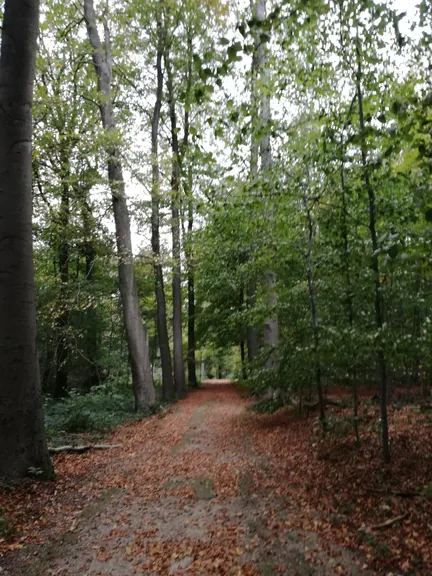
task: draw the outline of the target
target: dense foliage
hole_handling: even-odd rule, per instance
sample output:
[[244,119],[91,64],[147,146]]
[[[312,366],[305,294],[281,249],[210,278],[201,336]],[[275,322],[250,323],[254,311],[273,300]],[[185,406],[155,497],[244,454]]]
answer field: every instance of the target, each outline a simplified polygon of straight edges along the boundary
[[[133,224],[135,268],[142,315],[148,330],[154,381],[162,383],[157,319],[160,310],[153,285],[162,282],[167,313],[168,338],[172,341],[172,294],[168,284],[178,274],[176,249],[171,253],[170,233],[176,234],[175,214],[178,209],[180,227],[184,360],[196,349],[196,376],[235,374],[247,381],[256,394],[271,389],[285,401],[310,401],[330,384],[353,386],[355,409],[358,386],[381,384],[382,393],[391,398],[394,387],[406,386],[407,394],[426,394],[431,376],[431,162],[432,101],[429,69],[431,9],[426,1],[404,14],[389,2],[318,0],[312,2],[268,3],[266,15],[239,4],[180,2],[121,3],[94,7],[112,54],[112,84],[116,129],[108,133],[99,123],[101,101],[80,5],[55,0],[43,2],[34,109],[34,229],[41,374],[44,393],[56,397],[128,378],[128,355],[122,317],[106,166],[108,139],[120,150]],[[157,59],[159,53],[162,77],[157,157],[151,151],[154,101],[158,94]],[[156,254],[150,244],[150,221],[157,213],[161,248]],[[278,326],[278,345],[266,343],[264,324],[270,316]],[[259,350],[248,348],[250,330],[257,333]],[[186,325],[197,330],[192,344],[186,341]],[[268,270],[278,280],[269,298]],[[162,265],[163,279],[154,277],[155,263]],[[271,151],[270,165],[264,156],[265,141]]]

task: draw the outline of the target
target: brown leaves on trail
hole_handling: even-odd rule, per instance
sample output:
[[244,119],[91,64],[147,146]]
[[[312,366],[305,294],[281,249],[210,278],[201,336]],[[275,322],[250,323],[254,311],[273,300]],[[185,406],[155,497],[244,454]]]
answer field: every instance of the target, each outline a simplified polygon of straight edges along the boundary
[[[243,557],[243,529],[238,522],[232,525],[219,506],[225,499],[237,496],[240,470],[247,460],[242,453],[242,438],[237,432],[239,414],[243,412],[246,402],[240,399],[231,387],[212,388],[191,395],[176,406],[163,418],[156,416],[145,421],[126,425],[115,431],[107,442],[124,446],[121,450],[57,455],[54,460],[58,479],[56,483],[47,484],[28,481],[1,493],[0,500],[11,520],[19,526],[20,535],[0,542],[0,555],[31,543],[41,543],[54,539],[61,531],[76,530],[80,531],[81,511],[86,511],[89,504],[99,507],[107,490],[121,489],[123,510],[135,510],[138,502],[141,510],[155,509],[154,524],[165,522],[166,533],[159,527],[149,524],[149,518],[131,518],[124,514],[111,520],[104,519],[111,527],[88,545],[95,560],[101,565],[122,561],[132,562],[138,574],[145,565],[155,573],[168,574],[171,566],[186,556],[189,560],[187,571],[194,574],[240,574],[250,576],[256,573]],[[168,528],[187,507],[192,507],[190,532],[200,534],[195,538],[187,537],[185,523],[176,533]],[[210,500],[214,515],[206,515],[204,508],[195,524],[193,507],[198,497]]]
[[[138,570],[149,569],[161,574],[168,574],[172,566],[178,563],[181,568],[191,574],[206,576],[210,574],[238,574],[244,576],[254,576],[258,573],[253,566],[246,564],[239,566],[238,560],[243,554],[243,549],[236,547],[238,527],[224,528],[213,527],[206,542],[196,539],[168,540],[149,540],[138,537],[128,549],[127,555],[137,566],[137,573],[142,573]],[[134,560],[144,554],[147,559],[142,562]],[[186,563],[182,562],[186,559]]]
[[[233,387],[209,385],[175,405],[164,418],[155,417],[126,425],[113,432],[108,442],[124,446],[121,450],[61,455],[54,457],[58,479],[55,483],[25,482],[0,490],[0,505],[8,519],[20,532],[0,541],[0,556],[12,551],[10,575],[25,574],[17,563],[29,544],[39,544],[58,538],[61,533],[71,532],[79,539],[66,553],[50,560],[45,570],[72,576],[132,574],[255,575],[263,567],[272,574],[312,574],[315,565],[325,566],[327,574],[360,574],[369,567],[381,573],[409,573],[421,575],[432,574],[432,502],[422,490],[432,479],[432,453],[431,428],[422,424],[425,416],[412,407],[391,411],[392,465],[386,468],[380,459],[378,438],[374,426],[378,408],[362,403],[362,443],[356,447],[350,430],[342,427],[347,411],[336,407],[331,415],[332,429],[325,439],[315,432],[314,419],[301,417],[286,409],[272,415],[257,415],[244,412],[249,401],[239,398]],[[361,551],[362,557],[356,560],[347,550]]]
[[415,407],[409,406],[399,409],[389,409],[392,464],[385,467],[380,457],[379,439],[374,426],[379,417],[377,407],[364,405],[361,416],[366,423],[361,427],[362,440],[359,447],[355,443],[350,428],[337,431],[337,424],[342,425],[344,417],[349,415],[347,411],[335,409],[329,415],[335,419],[335,428],[325,439],[313,433],[313,421],[299,416],[290,410],[284,409],[273,415],[249,415],[246,426],[254,444],[266,458],[267,477],[260,482],[264,494],[272,491],[295,502],[299,511],[288,527],[314,531],[325,537],[327,541],[361,550],[365,555],[365,564],[377,569],[424,575],[432,573],[432,499],[423,489],[432,484],[432,430],[426,416]]

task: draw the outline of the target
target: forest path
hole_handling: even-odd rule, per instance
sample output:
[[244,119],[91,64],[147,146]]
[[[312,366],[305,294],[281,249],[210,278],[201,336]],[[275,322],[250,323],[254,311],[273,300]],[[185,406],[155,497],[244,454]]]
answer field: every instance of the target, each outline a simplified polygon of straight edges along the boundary
[[245,425],[249,416],[246,410],[249,401],[240,397],[229,381],[210,381],[176,405],[162,418],[158,417],[124,426],[113,434],[112,442],[124,446],[117,450],[57,457],[56,467],[63,475],[75,477],[74,496],[62,510],[64,524],[62,529],[52,530],[45,544],[16,553],[14,560],[3,572],[9,576],[110,576],[187,574],[202,575],[298,575],[357,574],[361,573],[349,550],[323,545],[316,533],[290,529],[294,516],[306,513],[286,498],[278,497],[277,478],[272,491],[262,485],[268,474],[266,456],[257,452]]

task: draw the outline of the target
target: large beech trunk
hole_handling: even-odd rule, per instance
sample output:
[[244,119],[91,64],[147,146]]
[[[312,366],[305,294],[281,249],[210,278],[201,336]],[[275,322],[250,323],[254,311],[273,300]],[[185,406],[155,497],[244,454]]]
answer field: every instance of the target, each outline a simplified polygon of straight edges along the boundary
[[39,18],[39,0],[5,0],[0,63],[0,405],[0,477],[13,478],[25,477],[30,468],[39,469],[41,477],[52,478],[54,473],[48,453],[45,436],[38,360],[36,346],[36,317],[34,275],[32,255],[32,111],[33,87]]
[[165,65],[167,73],[167,80],[168,98],[171,126],[172,164],[171,193],[171,210],[172,220],[171,224],[172,234],[172,245],[173,261],[172,280],[173,302],[173,342],[174,374],[175,388],[178,396],[183,396],[186,392],[185,368],[184,366],[182,336],[182,302],[181,279],[181,254],[180,231],[180,154],[178,138],[177,119],[173,83],[171,63],[169,58],[168,49],[165,49]]
[[152,207],[151,220],[153,263],[155,282],[156,308],[157,306],[156,320],[162,371],[162,382],[163,396],[165,400],[172,400],[175,392],[173,378],[171,356],[167,326],[166,305],[160,247],[160,178],[158,154],[158,137],[163,88],[163,74],[162,65],[164,34],[160,20],[157,24],[158,30],[158,44],[156,61],[157,79],[156,99],[152,119],[152,138],[151,142],[152,148]]
[[[265,132],[260,141],[261,173],[263,179],[268,179],[272,176],[269,174],[272,163],[271,147],[269,126],[270,128],[271,114],[270,99],[267,92],[268,78],[267,57],[265,45],[260,35],[260,39],[256,53],[256,66],[263,88],[259,96],[260,114],[260,129]],[[278,365],[277,356],[275,351],[279,343],[279,330],[277,314],[277,295],[276,288],[277,278],[276,273],[269,269],[265,271],[264,277],[267,295],[267,305],[269,314],[264,323],[264,345],[268,351],[266,366],[269,370],[277,371]],[[256,6],[256,17],[258,21],[264,21],[266,17],[266,0],[258,0]],[[271,210],[267,210],[267,216],[270,221],[273,215]]]
[[[259,40],[257,39],[252,60],[252,65],[251,74],[252,78],[251,85],[251,116],[252,130],[251,137],[250,176],[253,183],[257,182],[259,153],[259,140],[257,136],[259,121],[259,111],[257,90],[258,82],[258,60]],[[258,356],[260,345],[260,337],[257,328],[253,326],[253,322],[249,321],[246,331],[247,337],[247,349],[249,362],[251,362]],[[250,278],[246,286],[246,304],[249,314],[251,316],[256,305],[256,298],[257,284],[255,278]]]
[[[111,187],[116,233],[120,290],[129,356],[136,410],[142,409],[155,403],[155,390],[153,384],[149,355],[148,340],[142,321],[135,276],[131,239],[130,220],[125,193],[125,187],[119,150],[113,143],[107,146],[108,162],[108,176]],[[84,13],[89,38],[93,51],[92,55],[98,82],[98,88],[102,95],[100,108],[103,127],[109,132],[114,131],[116,126],[115,116],[113,110],[111,94],[112,64],[109,41],[109,31],[105,25],[105,41],[103,47],[97,29],[96,17],[92,0],[84,0]]]

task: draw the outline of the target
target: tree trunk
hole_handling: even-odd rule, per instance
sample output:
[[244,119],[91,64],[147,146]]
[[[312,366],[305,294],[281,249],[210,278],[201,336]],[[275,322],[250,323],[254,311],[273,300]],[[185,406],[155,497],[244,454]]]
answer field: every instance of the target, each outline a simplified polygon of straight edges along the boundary
[[202,349],[201,348],[200,359],[200,378],[201,384],[204,379],[205,381],[206,374],[206,370],[204,353]]
[[[256,53],[256,64],[259,75],[262,88],[259,96],[260,112],[260,128],[264,133],[260,140],[261,173],[265,180],[270,178],[269,172],[272,162],[270,138],[270,126],[271,116],[270,99],[267,93],[268,87],[268,76],[267,57],[265,45],[260,36],[260,39]],[[269,316],[264,322],[264,345],[268,350],[268,354],[266,364],[267,369],[271,371],[277,371],[278,367],[278,361],[275,352],[279,342],[279,331],[278,320],[276,311],[277,307],[277,294],[276,290],[277,278],[276,273],[272,270],[267,270],[264,275],[265,284],[267,292],[267,303]],[[257,0],[256,9],[256,17],[258,21],[264,21],[266,17],[266,0]],[[266,209],[267,214],[267,218],[270,222],[273,218],[272,210]]]
[[243,380],[247,380],[246,358],[245,343],[243,339],[240,342],[241,363],[242,367],[242,376]]
[[[196,346],[195,327],[195,275],[193,261],[193,236],[194,214],[193,189],[193,179],[192,166],[189,159],[187,170],[187,178],[185,178],[185,194],[187,201],[187,212],[188,216],[187,227],[187,237],[184,247],[186,260],[187,274],[188,312],[188,352],[187,356],[188,376],[188,385],[193,388],[197,388],[195,346]],[[184,165],[185,155],[189,145],[190,111],[189,113],[192,87],[193,51],[192,36],[190,30],[188,30],[187,44],[188,46],[188,66],[186,96],[186,103],[184,117],[184,132],[182,156],[183,165]]]
[[[352,334],[354,314],[353,311],[352,286],[350,270],[350,255],[348,239],[348,235],[347,216],[348,212],[346,200],[345,172],[344,157],[345,151],[342,147],[342,154],[340,171],[341,185],[342,209],[342,233],[344,257],[344,264],[346,283],[346,293],[348,317],[349,325],[351,330],[350,341],[352,344]],[[360,442],[358,419],[358,399],[357,380],[355,363],[354,350],[352,350],[353,357],[352,364],[348,369],[348,371],[352,386],[353,400],[353,424],[356,441]]]
[[192,253],[191,240],[193,229],[193,199],[190,197],[188,201],[188,241],[189,245],[187,257],[188,287],[188,383],[190,387],[197,387],[195,349],[196,345],[195,330],[195,289],[194,270],[192,260]]
[[58,333],[56,351],[56,374],[53,393],[54,397],[58,398],[66,395],[67,391],[68,377],[68,360],[69,356],[68,337],[67,332],[69,321],[68,291],[69,277],[69,243],[68,234],[70,211],[70,194],[69,185],[70,171],[68,150],[63,146],[60,152],[60,156],[61,168],[60,173],[62,190],[60,203],[58,227],[59,227],[59,237],[58,256],[60,280],[60,289],[58,306],[59,310],[59,315],[57,319],[57,331]]
[[[250,325],[247,328],[247,345],[248,359],[250,363],[255,359],[259,352],[259,334],[257,329]],[[255,308],[256,300],[256,282],[249,281],[246,288],[247,293],[246,296],[246,305],[249,312]]]
[[319,358],[319,346],[320,342],[318,320],[315,293],[311,258],[313,237],[313,227],[312,216],[308,205],[308,201],[305,189],[303,192],[303,203],[307,219],[308,239],[306,258],[306,269],[311,315],[311,320],[313,335],[313,339],[315,358],[315,382],[318,399],[318,403],[321,423],[324,431],[326,426],[325,405],[321,379],[321,364]]
[[[362,166],[364,183],[368,194],[369,210],[369,226],[372,244],[372,268],[375,278],[375,322],[381,338],[381,333],[383,326],[383,304],[380,280],[377,234],[376,229],[376,209],[375,192],[370,180],[369,169],[367,158],[367,147],[365,133],[365,127],[363,105],[363,94],[361,86],[362,72],[360,42],[357,38],[356,48],[357,58],[357,75],[356,84],[359,114]],[[377,349],[378,363],[381,379],[381,396],[380,400],[381,420],[381,433],[383,458],[385,462],[390,462],[390,452],[388,426],[387,403],[387,370],[383,346],[380,340]]]
[[181,279],[181,255],[180,232],[180,215],[179,211],[180,197],[180,154],[178,138],[177,120],[171,63],[167,47],[165,53],[165,65],[167,73],[167,80],[168,98],[171,126],[172,168],[171,188],[172,240],[173,268],[172,274],[173,308],[173,337],[174,377],[176,392],[178,396],[185,396],[186,390],[185,373],[183,355],[182,332],[182,302]]
[[[240,343],[241,364],[242,370],[242,376],[243,380],[247,379],[246,354],[245,341],[244,339],[247,332],[247,328],[245,331],[245,325],[241,326]],[[244,295],[245,290],[243,284],[240,289],[239,302],[239,312],[241,316],[244,311],[245,300]]]
[[[85,355],[89,365],[87,375],[85,381],[85,386],[88,391],[92,386],[101,382],[101,379],[98,362],[98,354],[100,334],[98,327],[98,315],[97,310],[93,307],[89,307],[85,313],[85,324],[86,328],[85,345]],[[83,249],[85,258],[85,280],[89,287],[93,285],[95,274],[96,259],[97,255],[94,240],[94,218],[88,200],[89,189],[84,189],[82,201],[83,202],[82,213],[83,231],[85,240]]]
[[34,274],[32,255],[32,108],[36,50],[39,20],[39,0],[5,0],[0,63],[0,308],[0,404],[1,408],[0,427],[0,477],[17,478],[26,476],[30,468],[39,469],[41,478],[52,478],[54,473],[48,453],[45,435],[38,359],[36,345],[36,316]]
[[[257,182],[259,151],[259,139],[257,138],[259,114],[258,100],[257,96],[258,74],[258,62],[259,38],[255,44],[254,54],[252,59],[251,80],[251,145],[250,168],[250,177],[253,184]],[[260,346],[260,340],[258,330],[249,322],[246,330],[247,336],[247,342],[248,359],[251,363],[258,355]],[[256,294],[257,286],[256,279],[252,278],[247,282],[246,289],[246,305],[249,312],[254,310],[256,303]]]
[[[116,232],[120,293],[122,302],[124,321],[129,352],[129,358],[132,375],[132,383],[135,400],[135,409],[140,410],[155,403],[155,391],[152,379],[147,334],[142,322],[136,283],[132,250],[130,219],[126,201],[125,188],[119,151],[115,144],[109,144],[107,148],[108,160],[108,177],[111,189]],[[84,0],[84,13],[89,39],[93,49],[92,56],[98,82],[98,90],[104,95],[100,108],[103,127],[109,133],[115,130],[116,125],[111,96],[112,62],[110,51],[109,32],[105,24],[105,44],[103,48],[97,29],[93,0]]]
[[151,239],[153,255],[153,264],[155,280],[156,312],[156,320],[162,371],[162,387],[164,400],[172,400],[175,394],[168,332],[167,328],[166,305],[160,247],[160,177],[158,155],[158,147],[159,125],[163,88],[163,73],[162,66],[164,35],[160,20],[157,24],[158,34],[158,44],[156,60],[157,80],[156,98],[152,120],[152,188]]

